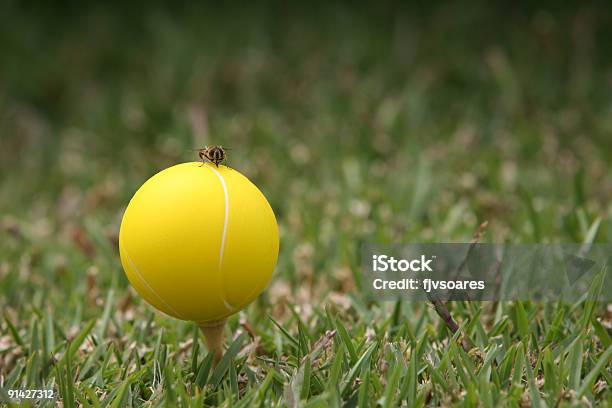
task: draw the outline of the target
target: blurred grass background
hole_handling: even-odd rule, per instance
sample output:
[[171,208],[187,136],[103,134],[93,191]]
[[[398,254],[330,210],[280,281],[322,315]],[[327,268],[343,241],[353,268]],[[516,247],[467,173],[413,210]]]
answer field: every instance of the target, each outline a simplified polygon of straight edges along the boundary
[[115,237],[122,209],[140,184],[160,169],[197,156],[188,150],[212,143],[231,147],[229,164],[247,174],[267,195],[280,220],[283,237],[280,270],[292,277],[290,249],[308,243],[330,265],[345,263],[360,240],[409,241],[466,239],[482,220],[490,220],[491,240],[581,242],[589,226],[598,216],[605,219],[597,239],[609,242],[612,183],[610,168],[612,145],[612,56],[610,14],[596,7],[534,8],[455,4],[424,7],[391,5],[286,5],[217,7],[148,5],[71,7],[21,5],[13,1],[3,4],[0,47],[5,52],[0,73],[0,170],[2,177],[0,207],[10,228],[13,217],[52,239],[72,224],[100,223],[108,236]]
[[[360,242],[466,241],[484,219],[489,221],[486,242],[610,242],[612,232],[612,12],[606,3],[494,5],[487,2],[415,4],[316,4],[212,5],[146,3],[124,5],[24,4],[12,0],[0,4],[0,305],[5,318],[32,330],[27,321],[49,309],[68,339],[82,326],[84,320],[101,316],[109,288],[127,305],[136,302],[136,320],[147,310],[139,299],[132,299],[119,262],[116,242],[121,214],[132,194],[148,177],[169,165],[198,158],[190,149],[213,143],[231,147],[228,164],[247,175],[262,189],[276,212],[281,230],[280,264],[270,289],[249,311],[253,317],[269,313],[289,325],[295,323],[287,304],[310,317],[314,305],[356,302]],[[599,315],[609,323],[610,309],[600,304]],[[188,324],[171,322],[169,327],[183,327],[171,337],[189,330]],[[368,324],[347,311],[346,321]]]

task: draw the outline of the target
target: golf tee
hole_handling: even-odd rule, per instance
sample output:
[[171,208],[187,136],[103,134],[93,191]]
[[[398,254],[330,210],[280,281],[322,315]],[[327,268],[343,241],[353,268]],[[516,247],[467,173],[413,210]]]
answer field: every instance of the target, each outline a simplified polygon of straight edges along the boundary
[[213,365],[217,364],[221,358],[223,353],[224,328],[226,323],[226,319],[222,319],[198,324],[204,336],[209,352],[214,352]]

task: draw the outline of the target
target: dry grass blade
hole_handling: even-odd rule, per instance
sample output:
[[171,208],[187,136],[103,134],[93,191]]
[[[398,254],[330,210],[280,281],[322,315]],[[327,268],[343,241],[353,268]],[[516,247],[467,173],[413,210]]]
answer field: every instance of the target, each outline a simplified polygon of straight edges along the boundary
[[[456,333],[459,327],[455,320],[450,313],[446,301],[435,299],[431,293],[427,293],[427,296],[435,311],[453,335]],[[465,267],[467,261],[473,249],[480,240],[482,236],[485,232],[489,222],[486,220],[480,224],[473,236],[472,240],[464,258],[456,270],[456,274],[459,274],[461,270]],[[461,336],[461,342],[463,349],[467,352],[473,348],[473,343],[464,332]]]

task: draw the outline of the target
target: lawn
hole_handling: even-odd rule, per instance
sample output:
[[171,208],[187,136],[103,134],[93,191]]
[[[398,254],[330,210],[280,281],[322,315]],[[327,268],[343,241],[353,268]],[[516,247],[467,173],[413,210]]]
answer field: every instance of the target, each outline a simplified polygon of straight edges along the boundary
[[[451,302],[443,306],[422,302],[381,302],[368,299],[361,287],[360,249],[363,243],[434,242],[469,242],[476,234],[483,243],[611,243],[612,227],[612,10],[604,4],[494,6],[486,2],[417,5],[274,4],[238,7],[151,4],[114,6],[27,5],[8,0],[0,5],[0,251],[0,402],[10,389],[52,388],[57,397],[36,406],[132,407],[145,406],[303,406],[612,406],[612,305],[604,302]],[[227,163],[247,176],[266,194],[281,228],[279,261],[270,286],[255,302],[228,320],[226,354],[214,368],[198,326],[157,313],[129,286],[118,256],[118,229],[128,200],[146,179],[168,166],[198,158],[191,149],[210,143],[231,147]]]

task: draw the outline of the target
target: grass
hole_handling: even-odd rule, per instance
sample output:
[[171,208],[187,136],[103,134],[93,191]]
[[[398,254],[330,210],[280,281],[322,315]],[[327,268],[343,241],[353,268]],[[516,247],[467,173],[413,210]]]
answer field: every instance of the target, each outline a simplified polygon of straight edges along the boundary
[[[316,5],[292,9],[277,6],[235,9],[186,6],[169,9],[160,5],[65,9],[5,2],[0,7],[0,49],[6,57],[0,65],[0,305],[0,381],[1,389],[51,387],[65,406],[309,406],[570,406],[611,405],[612,311],[607,303],[455,302],[447,306],[460,329],[453,335],[430,304],[375,302],[365,299],[360,290],[359,248],[363,242],[466,242],[486,219],[485,242],[611,242],[612,169],[610,75],[612,34],[604,5],[504,9],[485,4],[416,7]],[[269,289],[252,305],[228,321],[226,354],[214,368],[197,326],[155,313],[129,286],[118,259],[117,234],[123,208],[140,184],[159,169],[196,157],[187,150],[210,142],[231,146],[230,165],[249,176],[267,195],[280,223],[281,245],[278,267]],[[462,336],[468,337],[473,348],[463,350]]]

